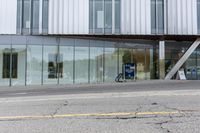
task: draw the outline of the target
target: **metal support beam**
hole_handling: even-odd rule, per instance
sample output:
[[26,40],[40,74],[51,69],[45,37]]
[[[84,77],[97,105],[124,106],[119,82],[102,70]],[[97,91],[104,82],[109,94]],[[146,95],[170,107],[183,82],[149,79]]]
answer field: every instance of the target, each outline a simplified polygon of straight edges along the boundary
[[176,73],[187,60],[190,56],[195,50],[199,45],[200,43],[200,38],[198,38],[190,47],[181,58],[175,65],[167,75],[165,78],[165,80],[170,80]]
[[164,79],[165,77],[165,41],[160,41],[159,44],[159,77],[160,79]]

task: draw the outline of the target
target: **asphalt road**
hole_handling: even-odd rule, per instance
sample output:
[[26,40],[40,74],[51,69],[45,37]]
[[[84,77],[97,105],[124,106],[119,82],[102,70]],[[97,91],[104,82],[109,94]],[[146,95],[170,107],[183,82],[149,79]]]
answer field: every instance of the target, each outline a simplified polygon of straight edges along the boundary
[[[135,83],[119,84],[94,85],[90,86],[88,85],[78,86],[61,86],[57,88],[59,93],[52,94],[57,91],[52,88],[46,94],[30,93],[31,92],[40,92],[43,88],[42,92],[47,89],[46,87],[40,88],[34,87],[27,91],[26,88],[17,88],[14,92],[11,87],[6,91],[4,87],[0,92],[0,132],[3,133],[158,133],[165,133],[169,132],[176,133],[200,133],[200,88],[197,81],[179,81],[167,83],[167,82],[154,81],[154,82]],[[84,89],[79,92],[80,88]],[[101,91],[97,89],[101,87]]]

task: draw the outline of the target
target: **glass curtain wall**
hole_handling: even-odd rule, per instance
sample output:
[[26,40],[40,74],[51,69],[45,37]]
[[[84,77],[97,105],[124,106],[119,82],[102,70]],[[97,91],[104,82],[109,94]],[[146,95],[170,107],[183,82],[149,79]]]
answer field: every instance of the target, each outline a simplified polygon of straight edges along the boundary
[[[0,45],[0,69],[2,70],[0,73],[0,85],[4,86],[27,85],[56,84],[89,83],[114,82],[117,75],[123,72],[122,64],[131,63],[136,63],[136,79],[140,80],[149,79],[155,79],[157,71],[156,67],[158,63],[155,56],[157,51],[152,45],[145,42],[140,42],[140,44],[137,42],[120,42],[104,41],[77,39],[71,39],[63,38],[59,39],[51,38],[44,40],[43,44],[39,45],[43,40],[36,41],[35,38],[30,38],[29,44],[24,44],[29,40],[28,37],[22,39],[26,41],[19,41],[18,44],[12,45],[3,45],[5,44]],[[168,64],[167,70],[172,65],[172,61],[176,59],[177,55],[181,56],[184,52],[187,48],[184,44],[173,46],[175,44],[166,42],[170,44],[167,48],[166,59],[166,67]],[[197,61],[193,66],[196,68],[196,72],[198,73],[198,59],[200,58],[198,55],[198,49],[195,54],[196,58],[193,59],[192,57],[184,67],[188,70],[191,66],[191,62]],[[185,44],[188,46],[188,43]],[[20,37],[16,39],[20,39]]]
[[11,45],[0,45],[0,71],[1,69],[0,74],[0,86],[8,86],[10,85],[11,69]]
[[[63,60],[63,64],[61,64],[63,68],[61,73],[60,73],[61,75],[59,77],[59,84],[73,84],[74,80],[74,72],[73,74],[74,70],[74,40],[65,40],[67,41],[62,41],[64,42],[60,44],[59,50],[59,54],[62,56]],[[61,69],[61,66],[60,67]]]
[[42,28],[43,34],[47,34],[48,32],[48,18],[49,14],[48,16],[49,12],[48,14],[49,7],[49,3],[47,2],[50,0],[43,0],[43,5],[42,18]]
[[121,5],[121,0],[115,0],[115,32],[116,34],[120,34],[120,23],[121,25],[120,21],[121,23],[121,17],[120,19],[121,14],[120,16],[121,12],[121,7],[120,9]]
[[22,31],[22,15],[23,17],[22,13],[23,9],[22,4],[22,0],[17,0],[17,32],[18,34],[22,33],[21,29]]
[[104,63],[104,42],[102,41],[90,41],[90,82],[93,83],[98,83],[103,82]]
[[12,86],[19,85],[25,85],[26,75],[25,71],[26,69],[26,45],[12,45],[12,49],[11,53],[12,51],[11,57],[12,55],[12,71],[11,76],[12,74],[11,80]]
[[[112,0],[90,0],[89,9],[90,10],[89,12],[90,16],[89,21],[90,33],[93,34],[111,34],[112,32],[112,26],[113,20],[115,23],[115,29],[116,33],[119,33],[120,29],[120,0],[118,0],[114,1],[115,7],[115,12],[112,12],[113,8]],[[115,15],[115,20],[112,19],[112,16]]]
[[105,7],[104,11],[105,9],[104,14],[105,18],[104,16],[105,21],[104,24],[105,22],[104,26],[105,24],[104,29],[105,29],[104,33],[109,34],[113,33],[112,32],[112,0],[105,0],[105,5],[104,9]]
[[[22,23],[22,33],[25,34],[29,34],[30,33],[31,23],[31,3],[30,5],[31,1],[32,0],[22,0],[22,13],[23,17],[21,18],[23,18]],[[19,15],[18,17],[20,17]]]
[[111,42],[107,42],[109,43],[106,43],[104,56],[105,65],[104,72],[104,78],[105,82],[114,82],[115,79],[119,72],[118,71],[118,51],[119,53],[118,49],[119,50],[115,45],[115,44]]
[[198,79],[197,78],[197,51],[195,50],[191,55],[186,62],[183,67],[185,69],[186,73],[185,72],[187,79],[192,80]]
[[32,34],[39,34],[39,13],[40,7],[39,9],[40,1],[38,0],[32,0],[32,9],[33,7],[32,12]]
[[200,47],[198,47],[196,51],[197,56],[196,54],[197,58],[197,62],[196,60],[197,64],[197,68],[196,66],[197,71],[196,69],[197,73],[197,79],[200,80]]
[[151,0],[151,24],[152,34],[163,34],[164,32],[164,0]]
[[197,9],[198,21],[198,34],[200,34],[200,0],[197,0]]
[[[165,68],[166,74],[169,73],[169,72],[177,62],[182,56],[188,48],[189,48],[192,43],[193,42],[174,42],[166,41],[165,50]],[[172,77],[175,78],[177,77]],[[183,67],[184,69],[184,66]]]
[[46,44],[43,48],[43,84],[58,84],[58,66],[57,62],[63,60],[63,56],[60,55],[59,57],[58,52],[58,46],[46,46]]
[[75,63],[75,83],[88,83],[89,81],[89,41],[87,40],[76,40],[75,43],[75,61],[74,59]]
[[42,83],[42,57],[41,59],[42,55],[42,45],[27,45],[27,75],[26,84],[29,85],[41,85]]
[[[155,74],[156,70],[155,64],[157,64],[155,59],[154,55],[156,51],[157,50],[154,50],[153,46],[147,45],[145,49],[145,47],[141,48],[143,47],[140,48],[134,44],[130,43],[126,43],[122,45],[128,48],[122,48],[124,47],[120,46],[119,51],[119,73],[123,73],[123,65],[129,63],[134,63],[136,67],[136,79],[140,80],[149,79],[154,79],[156,78]],[[142,44],[141,44],[139,45],[144,45]],[[133,45],[132,46],[132,47],[129,46]],[[130,47],[127,47],[128,46]]]
[[[40,34],[40,32],[44,33],[42,34],[47,34],[48,28],[48,0],[17,0],[17,33],[20,34]],[[41,12],[40,6],[41,3],[43,5],[42,10]],[[42,19],[40,22],[40,18],[42,18]],[[40,15],[40,11],[41,13]],[[41,24],[39,23],[41,22]],[[41,28],[41,31],[40,30]]]

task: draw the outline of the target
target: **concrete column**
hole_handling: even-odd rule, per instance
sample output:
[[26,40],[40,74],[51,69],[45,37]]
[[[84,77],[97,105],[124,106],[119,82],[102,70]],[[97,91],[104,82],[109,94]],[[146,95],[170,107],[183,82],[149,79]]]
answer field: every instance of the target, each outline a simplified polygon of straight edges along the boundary
[[159,44],[159,77],[160,79],[164,79],[165,77],[165,41],[160,41]]

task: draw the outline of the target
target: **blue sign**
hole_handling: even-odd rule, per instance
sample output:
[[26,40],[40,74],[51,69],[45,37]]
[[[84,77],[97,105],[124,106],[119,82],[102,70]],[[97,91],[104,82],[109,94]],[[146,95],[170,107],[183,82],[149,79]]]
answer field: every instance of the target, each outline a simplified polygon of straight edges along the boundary
[[125,79],[134,79],[135,75],[135,64],[133,63],[128,63],[124,65],[124,69],[126,69],[124,71],[125,75]]

